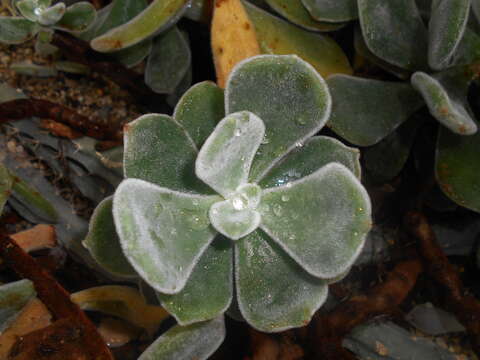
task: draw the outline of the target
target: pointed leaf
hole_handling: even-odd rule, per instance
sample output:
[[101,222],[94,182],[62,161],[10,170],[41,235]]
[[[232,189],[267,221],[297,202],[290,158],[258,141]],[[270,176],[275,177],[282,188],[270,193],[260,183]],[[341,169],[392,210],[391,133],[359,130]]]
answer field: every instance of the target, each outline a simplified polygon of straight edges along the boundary
[[326,279],[335,277],[347,270],[353,263],[363,247],[366,235],[371,228],[371,207],[367,193],[356,177],[345,167],[337,163],[330,163],[314,173],[298,181],[289,183],[285,186],[264,190],[261,204],[259,210],[262,216],[262,229],[281,245],[284,250],[312,275]]
[[356,0],[302,0],[303,5],[306,7],[312,17],[317,21],[336,22],[341,22],[353,20],[358,17],[358,10]]
[[85,30],[95,21],[96,15],[96,11],[92,4],[86,1],[82,1],[73,4],[67,8],[64,15],[59,22],[54,25],[64,31],[76,32],[80,32]]
[[429,31],[428,58],[429,64],[433,69],[440,70],[449,66],[450,61],[460,42],[466,27],[470,8],[470,0],[434,0],[432,4],[432,10],[429,23]]
[[237,294],[240,310],[243,316],[249,324],[260,331],[269,332],[279,332],[290,328],[303,326],[307,324],[315,312],[326,300],[328,289],[326,282],[320,279],[315,278],[308,274],[301,268],[274,242],[262,231],[258,230],[243,239],[235,243],[235,253]]
[[261,118],[265,124],[266,130],[266,137],[260,150],[255,156],[250,173],[250,181],[254,182],[261,178],[279,159],[322,128],[330,115],[331,99],[325,82],[318,74],[313,67],[296,56],[276,56],[264,55],[248,59],[237,66],[232,73],[228,81],[226,91],[226,114],[244,110],[250,111]]
[[416,111],[423,106],[423,98],[408,84],[367,79],[343,75],[333,75],[327,79],[332,98],[332,113],[328,125],[333,131],[353,144],[363,146],[369,146],[377,143],[396,129],[401,123],[405,121]]
[[[352,70],[348,60],[342,49],[330,37],[306,31],[266,12],[245,1],[245,7],[255,27],[256,34],[261,48],[262,53],[281,55],[295,54],[309,63],[324,77],[334,73],[342,73],[351,74]],[[317,55],[322,53],[322,57]]]
[[457,68],[441,73],[434,77],[422,72],[417,72],[411,77],[411,82],[415,89],[423,96],[432,116],[433,116],[441,123],[455,133],[462,135],[469,135],[474,134],[477,130],[477,126],[472,117],[470,108],[467,99],[468,88],[472,78],[472,74],[464,68]]
[[[233,260],[232,243],[229,239],[219,236],[214,241],[206,250],[193,270],[192,274],[182,291],[174,295],[169,295],[156,293],[163,307],[175,317],[179,324],[183,326],[197,322],[215,318],[224,313],[231,303],[233,290]],[[208,283],[208,291],[205,290]]]
[[47,26],[52,25],[59,21],[63,16],[65,13],[66,9],[66,5],[63,3],[58,3],[40,12],[39,16],[38,17],[38,22],[42,25]]
[[137,275],[135,271],[130,264],[123,253],[120,245],[120,241],[116,232],[115,227],[112,210],[113,202],[112,196],[102,200],[93,213],[89,225],[89,231],[83,243],[83,244],[90,252],[95,260],[108,271],[118,276],[125,277],[136,277]]
[[0,42],[8,44],[19,44],[24,42],[28,40],[34,36],[38,32],[39,28],[38,24],[26,19],[20,17],[16,17],[0,16]]
[[208,214],[208,210],[212,204],[220,200],[220,197],[183,194],[137,179],[127,179],[122,182],[114,195],[113,210],[114,218],[124,254],[135,269],[145,281],[158,291],[171,294],[181,291],[189,277],[193,268],[206,248],[214,238],[215,232],[210,225]]
[[249,234],[260,226],[261,216],[257,211],[249,209],[240,209],[235,206],[235,198],[231,200],[227,200],[213,204],[209,212],[209,216],[213,227],[219,232],[232,240],[237,240]]
[[399,67],[410,70],[422,69],[426,67],[427,31],[421,18],[417,7],[414,0],[358,0],[359,16],[364,39],[368,47],[375,55],[388,62]]
[[223,90],[216,86],[213,82],[205,81],[194,85],[182,96],[175,108],[173,118],[184,127],[199,149],[218,123],[225,115],[224,96]]
[[239,186],[247,183],[251,164],[256,152],[259,147],[265,132],[265,127],[261,119],[255,115],[247,111],[229,114],[220,122],[212,133],[205,142],[198,155],[195,166],[195,171],[197,176],[217,192],[225,196],[229,195],[236,191]]
[[187,326],[175,326],[162,335],[152,344],[147,349],[137,360],[205,360],[209,358],[221,344],[225,337],[225,326],[223,316],[216,319]]
[[125,133],[124,168],[125,176],[131,178],[138,178],[173,190],[186,191],[198,190],[204,192],[208,188],[194,175],[194,163],[197,155],[197,151],[191,139],[182,127],[167,115],[153,114],[147,114],[126,125]]
[[300,0],[266,0],[267,4],[279,14],[284,17],[288,20],[295,24],[300,26],[308,30],[319,31],[332,31],[337,30],[343,26],[343,24],[323,23],[315,20],[309,13]]
[[186,9],[189,0],[154,0],[150,5],[130,21],[122,25],[112,29],[106,33],[92,40],[91,47],[95,50],[101,52],[110,52],[126,48],[134,45],[148,38],[150,38],[160,33],[175,23],[181,16]]
[[30,280],[25,279],[14,282],[5,284],[0,286],[0,333],[4,331],[16,317],[22,309],[36,294],[33,284]]
[[480,163],[479,158],[480,134],[478,131],[475,135],[467,136],[459,136],[450,132],[444,128],[440,128],[437,147],[435,169],[437,181],[444,193],[452,200],[461,206],[466,207],[480,213]]
[[7,169],[4,165],[0,163],[0,216],[2,213],[3,209],[6,202],[10,196],[13,183],[13,179]]
[[191,57],[189,45],[187,41],[175,25],[168,31],[154,40],[152,51],[148,59],[147,66],[145,72],[145,83],[153,90],[158,93],[162,93],[169,94],[173,92],[185,75],[190,65]]
[[10,69],[14,71],[18,74],[39,77],[53,77],[58,74],[57,70],[51,66],[46,66],[34,64],[27,62],[21,62],[17,63],[10,64]]
[[359,163],[360,154],[359,149],[351,148],[346,146],[336,139],[324,136],[310,138],[303,146],[297,148],[285,157],[273,168],[269,171],[259,184],[262,188],[266,188],[284,185],[292,181],[298,180],[315,172],[322,167],[332,162],[337,162],[342,164],[348,168],[359,179],[361,175],[360,162]]

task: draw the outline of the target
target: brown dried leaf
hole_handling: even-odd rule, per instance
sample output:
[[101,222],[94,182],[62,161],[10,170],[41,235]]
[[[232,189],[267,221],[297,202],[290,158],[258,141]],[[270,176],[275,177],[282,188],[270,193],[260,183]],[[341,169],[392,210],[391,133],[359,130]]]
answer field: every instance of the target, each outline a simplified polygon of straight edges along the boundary
[[56,234],[55,229],[53,225],[48,225],[40,224],[32,228],[15,234],[11,236],[16,242],[24,251],[29,252],[45,248],[53,248],[56,244]]

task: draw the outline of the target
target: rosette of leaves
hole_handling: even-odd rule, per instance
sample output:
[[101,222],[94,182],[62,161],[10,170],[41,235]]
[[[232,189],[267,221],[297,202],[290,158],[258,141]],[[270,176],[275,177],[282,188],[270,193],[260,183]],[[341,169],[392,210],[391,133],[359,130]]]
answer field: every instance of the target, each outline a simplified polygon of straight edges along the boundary
[[127,276],[140,276],[157,291],[162,305],[187,329],[195,323],[217,318],[230,308],[238,306],[243,319],[261,331],[274,332],[305,325],[326,299],[329,283],[348,271],[362,248],[371,223],[369,199],[359,180],[360,172],[357,151],[325,136],[311,137],[323,127],[330,114],[331,103],[329,91],[324,81],[310,65],[295,56],[262,55],[248,59],[237,65],[228,79],[225,92],[210,82],[199,83],[186,92],[177,105],[173,117],[157,114],[144,115],[128,125],[125,132],[124,174],[126,178],[119,186],[113,198],[108,198],[96,209],[85,244],[97,260],[110,271]]
[[[354,34],[356,55],[372,66],[377,66],[394,76],[388,81],[344,75],[332,75],[327,80],[333,99],[332,115],[327,125],[338,135],[354,145],[365,147],[365,166],[373,181],[380,182],[391,179],[401,171],[408,157],[417,132],[423,122],[429,118],[438,121],[438,134],[435,148],[430,151],[435,153],[435,173],[438,185],[449,198],[461,206],[480,212],[480,159],[477,155],[480,139],[478,131],[478,120],[474,116],[467,97],[472,81],[478,77],[480,56],[480,27],[478,21],[478,1],[462,0],[403,1],[387,0],[347,0],[341,1],[319,0],[304,0],[291,5],[299,8],[303,5],[312,17],[336,24],[358,18],[359,22]],[[420,115],[426,107],[431,116]],[[268,0],[275,3],[290,3],[290,1]]]

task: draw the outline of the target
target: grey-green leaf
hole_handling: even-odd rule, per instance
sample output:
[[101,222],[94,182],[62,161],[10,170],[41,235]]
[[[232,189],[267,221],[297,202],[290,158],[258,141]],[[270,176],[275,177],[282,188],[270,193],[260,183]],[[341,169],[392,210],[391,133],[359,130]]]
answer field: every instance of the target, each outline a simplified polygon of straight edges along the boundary
[[120,245],[120,241],[116,232],[112,211],[113,201],[113,197],[109,197],[101,201],[93,213],[89,225],[89,230],[83,244],[90,252],[95,260],[104,268],[115,275],[123,277],[135,277],[136,273],[128,261],[123,253]]
[[429,33],[428,56],[429,65],[434,69],[439,70],[443,69],[449,66],[452,57],[460,42],[466,27],[470,9],[470,0],[434,0],[432,3],[432,10],[429,25]]
[[[219,232],[231,240],[237,240],[253,232],[260,225],[261,217],[259,213],[255,210],[242,207],[240,198],[234,198],[213,204],[209,212],[209,216],[213,227]],[[235,205],[239,203],[239,207]]]
[[11,64],[10,69],[14,71],[18,74],[39,77],[53,77],[57,75],[57,69],[51,66],[41,65],[34,64],[26,62],[15,63]]
[[368,195],[358,179],[346,168],[342,165],[337,163],[330,163],[312,174],[299,180],[280,187],[270,188],[264,191],[261,204],[259,210],[262,216],[261,228],[273,239],[308,272],[314,276],[326,279],[333,278],[344,272],[353,264],[363,247],[366,235],[371,228],[371,207]]
[[333,22],[343,22],[353,20],[358,17],[358,9],[356,0],[302,0],[303,5],[306,7],[312,17],[318,21]]
[[92,4],[85,1],[74,3],[74,4],[66,8],[64,16],[54,25],[64,31],[77,32],[85,31],[92,24],[93,24],[96,18],[96,11]]
[[139,178],[173,190],[186,191],[208,191],[208,187],[195,177],[194,168],[197,151],[193,142],[183,128],[170,117],[166,115],[154,114],[147,114],[126,125],[125,135],[124,168],[125,176],[129,178]]
[[66,10],[66,6],[64,3],[60,2],[52,6],[41,11],[39,15],[38,16],[38,22],[42,25],[47,26],[52,25],[59,21],[63,16],[64,15]]
[[205,360],[209,358],[221,344],[225,337],[225,326],[223,316],[216,319],[187,326],[181,326],[177,325],[170,329],[149,346],[143,354],[137,360]]
[[183,326],[197,322],[212,319],[224,313],[229,306],[232,300],[233,288],[233,250],[231,241],[219,235],[211,245],[207,248],[197,264],[194,268],[192,274],[186,284],[182,291],[175,295],[171,295],[156,293],[164,308],[175,317],[179,324]]
[[280,56],[262,55],[245,60],[234,68],[228,80],[225,94],[226,110],[227,114],[239,111],[250,111],[262,119],[266,126],[265,138],[260,150],[255,156],[249,177],[252,182],[258,181],[280,158],[320,130],[328,119],[331,108],[331,98],[326,83],[318,74],[313,67],[298,57],[293,55]]
[[441,123],[455,133],[462,135],[469,135],[474,134],[477,130],[477,125],[472,117],[467,98],[468,87],[472,79],[472,75],[467,68],[455,68],[438,74],[434,77],[422,72],[417,72],[412,76],[411,81],[412,85],[421,93],[432,115]]
[[388,62],[399,67],[410,70],[422,69],[426,68],[427,31],[419,13],[415,0],[358,0],[359,14],[360,22],[364,38],[368,47],[375,55]]
[[311,174],[331,162],[337,162],[342,164],[348,168],[359,179],[361,175],[361,171],[359,159],[361,154],[357,149],[346,146],[339,141],[333,138],[324,136],[310,138],[303,146],[297,148],[281,160],[275,167],[271,169],[259,183],[262,188],[266,188],[284,185],[291,181],[295,181]]
[[35,22],[38,20],[40,12],[47,8],[51,5],[51,0],[18,0],[13,3],[22,16],[31,21]]
[[477,19],[477,21],[480,21],[480,0],[471,0],[471,4],[473,12]]
[[249,324],[260,331],[269,332],[279,332],[290,328],[303,326],[307,324],[317,309],[324,303],[328,291],[328,287],[325,281],[311,276],[307,273],[297,264],[273,241],[261,230],[258,230],[235,243],[236,285],[238,302],[241,313]]
[[14,282],[5,284],[0,286],[0,333],[4,331],[10,324],[21,310],[36,294],[33,284],[30,280],[25,279]]
[[480,163],[479,159],[480,136],[480,132],[470,136],[460,136],[452,133],[444,128],[440,128],[437,147],[435,167],[435,172],[438,184],[445,194],[457,204],[480,213]]
[[191,59],[191,55],[189,45],[186,39],[175,25],[174,27],[161,36],[157,37],[154,41],[152,50],[148,60],[145,72],[145,83],[153,90],[158,93],[171,94],[179,84],[185,75],[189,68]]
[[331,76],[327,80],[332,98],[332,113],[327,125],[336,133],[343,138],[356,145],[369,146],[377,143],[394,131],[399,125],[405,121],[416,111],[423,106],[423,100],[411,85],[398,82],[389,82],[362,78],[339,74]]
[[34,36],[40,29],[39,25],[27,19],[20,17],[16,17],[0,16],[0,42],[8,44],[19,44],[24,42],[28,40]]
[[178,293],[185,285],[195,265],[216,234],[210,223],[208,216],[208,210],[212,204],[220,200],[218,196],[206,196],[180,193],[137,179],[125,179],[115,191],[113,206],[113,211],[116,227],[124,254],[140,276],[156,290],[163,293],[172,294]]
[[265,127],[262,120],[254,114],[247,111],[243,111],[228,115],[219,123],[210,136],[206,140],[199,153],[196,161],[195,170],[197,177],[203,181],[216,191],[226,197],[236,191],[239,186],[247,183],[251,164],[259,146],[263,139],[265,131]]
[[184,94],[176,105],[173,118],[184,127],[199,149],[218,123],[225,115],[224,91],[211,81],[205,81],[194,85]]

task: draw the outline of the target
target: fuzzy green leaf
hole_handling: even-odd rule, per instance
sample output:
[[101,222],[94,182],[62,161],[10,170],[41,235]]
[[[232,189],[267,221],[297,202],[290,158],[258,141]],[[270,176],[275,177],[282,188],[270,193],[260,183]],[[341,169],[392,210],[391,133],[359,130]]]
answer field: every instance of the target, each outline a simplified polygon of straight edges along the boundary
[[248,323],[260,331],[269,332],[279,332],[290,328],[303,326],[308,323],[315,312],[324,302],[327,296],[328,288],[325,281],[315,278],[308,274],[301,268],[273,241],[262,231],[258,230],[235,243],[236,283],[238,302],[241,313]]
[[455,68],[438,74],[434,77],[422,72],[417,72],[412,76],[411,81],[412,85],[422,94],[431,114],[441,123],[455,133],[462,135],[469,135],[474,134],[477,130],[477,125],[471,115],[471,111],[468,104],[467,98],[468,88],[473,76],[467,68]]
[[428,56],[429,65],[434,69],[439,70],[449,67],[451,59],[461,40],[466,27],[470,8],[470,0],[434,0],[432,4],[432,10],[429,25],[429,33]]
[[112,29],[106,33],[92,40],[91,46],[94,50],[102,52],[112,52],[132,46],[148,38],[150,38],[160,33],[175,23],[181,16],[186,9],[188,4],[188,0],[154,0],[147,8],[130,21],[122,25]]
[[480,160],[479,156],[480,140],[480,134],[478,131],[475,135],[467,136],[459,136],[450,132],[444,128],[440,128],[437,147],[435,169],[437,181],[440,187],[449,198],[460,205],[480,213]]
[[0,16],[0,42],[8,44],[19,44],[24,42],[28,40],[34,36],[40,29],[39,25],[31,21],[21,17],[16,17]]
[[302,146],[291,152],[278,163],[275,167],[271,169],[259,183],[262,188],[281,186],[309,175],[331,162],[337,162],[342,164],[348,168],[359,179],[361,175],[361,171],[359,159],[361,154],[357,149],[346,146],[336,139],[324,136],[318,136],[310,139]]
[[462,38],[456,49],[453,54],[451,59],[449,63],[452,67],[461,66],[472,64],[478,62],[480,59],[480,34],[476,31],[471,28],[466,27]]
[[209,358],[221,344],[225,337],[225,326],[223,317],[186,326],[174,326],[152,343],[138,359],[139,360],[205,360]]
[[189,68],[191,59],[191,55],[189,45],[186,39],[175,25],[169,31],[155,39],[151,53],[148,59],[147,66],[145,72],[145,83],[153,90],[158,93],[171,94],[179,84],[185,75]]
[[477,21],[480,21],[480,0],[471,0],[471,3],[473,12],[477,19]]
[[343,22],[353,20],[358,17],[358,9],[356,0],[302,0],[303,5],[306,7],[312,17],[318,21],[335,22]]
[[351,266],[363,247],[366,235],[371,226],[371,211],[369,197],[357,178],[346,168],[342,165],[337,163],[330,163],[312,174],[297,181],[289,183],[283,186],[264,190],[259,211],[262,216],[261,228],[283,247],[282,248],[308,272],[314,276],[327,279],[335,277],[344,272]]
[[195,171],[198,178],[199,178],[220,194],[226,197],[235,192],[239,186],[247,183],[251,164],[256,153],[263,139],[265,131],[265,127],[261,119],[252,113],[244,111],[227,115],[217,126],[205,142],[200,151],[196,160]]
[[210,223],[208,216],[208,210],[212,204],[220,200],[218,196],[206,196],[180,193],[137,179],[126,179],[119,186],[114,196],[113,211],[116,227],[124,254],[135,269],[145,281],[158,291],[169,294],[179,293],[185,285],[195,265],[216,234]]
[[45,9],[39,13],[38,18],[38,22],[42,25],[47,26],[52,25],[59,21],[63,16],[65,13],[66,9],[66,5],[63,3],[58,3],[53,6]]
[[[329,37],[319,34],[311,33],[291,24],[260,9],[245,1],[244,5],[250,19],[253,23],[255,28],[257,38],[262,52],[266,54],[286,55],[294,53],[309,63],[324,77],[334,73],[344,73],[351,74],[352,70],[345,54],[338,44]],[[322,53],[322,57],[317,55]]]
[[0,286],[0,333],[8,327],[22,309],[36,294],[33,284],[30,280],[25,279],[14,282],[5,284]]
[[318,74],[313,67],[296,56],[278,56],[264,55],[247,59],[235,67],[228,80],[226,90],[226,110],[227,114],[239,111],[250,111],[262,119],[266,126],[265,138],[260,150],[255,156],[250,173],[251,182],[257,181],[283,156],[321,129],[329,117],[331,108],[331,99],[326,83]]
[[375,55],[388,62],[399,67],[410,70],[424,69],[426,67],[427,31],[421,18],[417,7],[414,0],[358,0],[359,13],[360,23],[365,41],[368,47]]
[[[174,295],[169,295],[156,293],[164,308],[175,317],[179,324],[184,326],[196,322],[212,319],[224,313],[231,303],[233,291],[233,254],[232,243],[229,239],[219,236],[214,241],[206,250],[193,270],[192,274],[186,284],[182,291]],[[208,283],[208,292],[205,287]]]
[[333,131],[353,144],[363,146],[370,146],[380,141],[393,131],[423,105],[423,100],[411,85],[397,82],[389,82],[355,77],[344,75],[333,75],[327,79],[332,98],[332,113],[328,125]]
[[18,0],[14,2],[16,7],[22,16],[31,21],[36,22],[38,19],[40,13],[51,5],[52,0]]
[[9,197],[10,197],[11,191],[13,184],[13,179],[7,169],[4,165],[0,163],[0,215],[1,215],[5,204]]
[[209,212],[209,216],[213,227],[219,232],[232,240],[237,240],[249,234],[256,229],[257,229],[260,224],[261,218],[260,214],[256,210],[239,208],[235,204],[242,204],[238,197],[233,199],[227,200],[213,204]]
[[173,190],[188,191],[196,190],[201,191],[208,191],[207,187],[194,175],[195,160],[197,156],[197,151],[193,142],[183,128],[170,117],[166,115],[154,114],[148,114],[140,117],[126,126],[125,135],[124,168],[125,176],[129,178],[139,178]]
[[123,253],[120,245],[120,241],[116,232],[115,227],[112,210],[113,202],[113,197],[108,197],[99,203],[92,215],[89,225],[89,230],[86,238],[83,244],[90,252],[95,260],[104,268],[112,274],[123,277],[135,277],[136,273],[128,261]]
[[182,96],[175,108],[173,118],[186,129],[198,148],[200,148],[218,123],[225,116],[224,95],[223,90],[212,82],[206,81],[194,85]]
[[319,31],[333,31],[343,27],[343,24],[338,24],[316,21],[309,13],[300,0],[266,0],[267,4],[278,13],[293,23],[302,27],[308,30]]
[[54,25],[64,31],[77,32],[85,31],[96,19],[96,11],[92,4],[85,1],[74,3],[74,4],[66,8],[64,16]]

